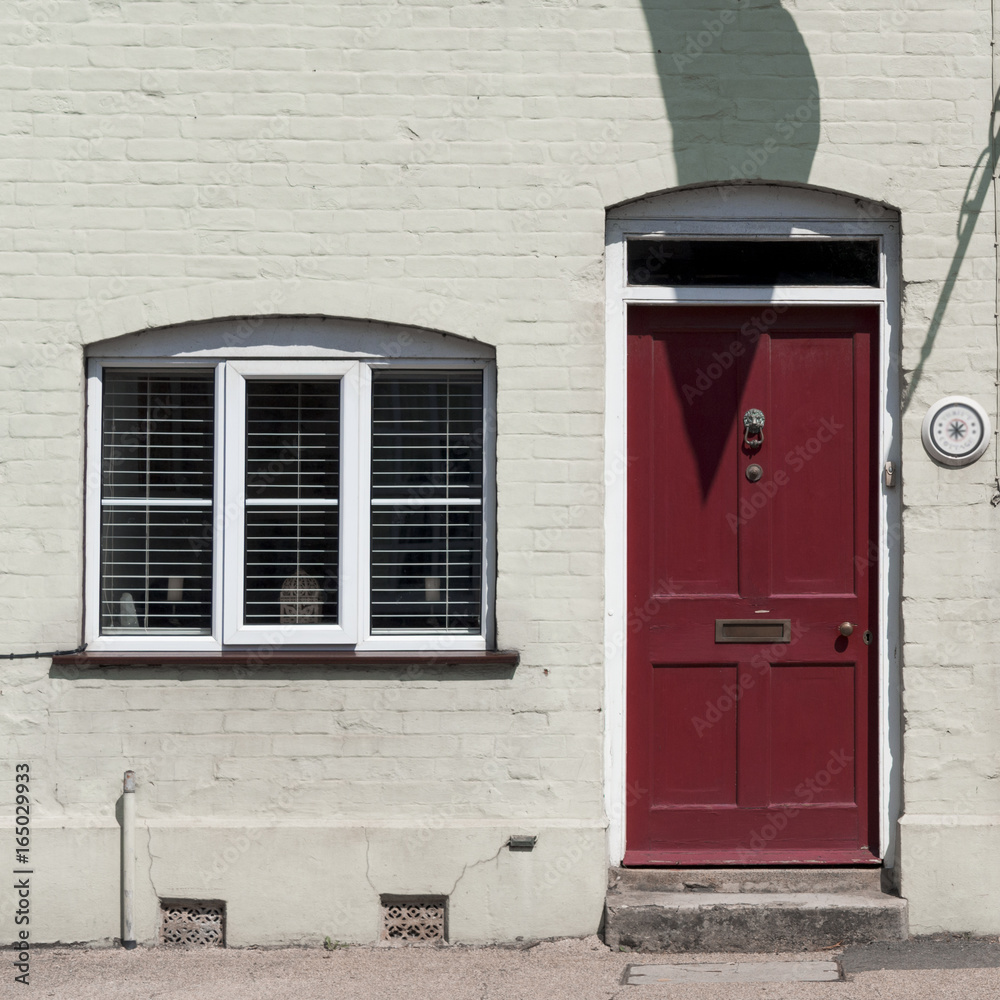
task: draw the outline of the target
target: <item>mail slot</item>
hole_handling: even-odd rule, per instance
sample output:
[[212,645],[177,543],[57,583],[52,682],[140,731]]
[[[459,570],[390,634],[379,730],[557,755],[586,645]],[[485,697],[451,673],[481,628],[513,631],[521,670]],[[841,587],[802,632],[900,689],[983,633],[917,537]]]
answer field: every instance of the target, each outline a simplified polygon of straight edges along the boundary
[[715,643],[789,643],[791,639],[791,620],[767,620],[753,619],[747,620],[717,619],[715,623]]

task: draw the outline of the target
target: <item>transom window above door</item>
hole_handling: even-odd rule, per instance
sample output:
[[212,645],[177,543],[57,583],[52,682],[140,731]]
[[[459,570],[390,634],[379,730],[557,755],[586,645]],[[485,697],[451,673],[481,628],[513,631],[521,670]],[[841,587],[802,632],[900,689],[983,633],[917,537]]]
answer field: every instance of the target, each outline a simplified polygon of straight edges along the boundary
[[880,287],[880,244],[876,238],[721,239],[713,238],[644,237],[627,239],[627,284],[632,285],[677,286],[733,286],[737,285],[840,286]]
[[381,360],[273,360],[229,358],[154,361],[92,360],[89,376],[89,467],[101,470],[88,489],[88,643],[90,648],[167,651],[328,646],[363,649],[484,649],[487,640],[492,439],[490,364],[479,362],[393,362]]

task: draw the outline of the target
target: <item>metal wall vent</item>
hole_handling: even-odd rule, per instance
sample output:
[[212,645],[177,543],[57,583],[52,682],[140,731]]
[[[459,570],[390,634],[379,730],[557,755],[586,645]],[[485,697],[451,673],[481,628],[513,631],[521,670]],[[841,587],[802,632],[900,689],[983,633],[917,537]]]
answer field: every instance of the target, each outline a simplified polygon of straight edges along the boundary
[[163,945],[198,947],[223,947],[225,942],[225,903],[218,901],[161,900],[161,918],[160,941]]
[[381,942],[389,944],[416,944],[446,942],[446,897],[381,896],[382,911]]

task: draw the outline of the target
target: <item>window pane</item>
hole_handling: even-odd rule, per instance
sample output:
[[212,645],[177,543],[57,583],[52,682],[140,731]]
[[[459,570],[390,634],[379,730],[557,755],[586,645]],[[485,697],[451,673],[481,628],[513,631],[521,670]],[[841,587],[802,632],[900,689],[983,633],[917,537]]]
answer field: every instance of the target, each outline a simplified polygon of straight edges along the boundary
[[329,379],[312,381],[256,380],[247,381],[246,525],[244,619],[247,625],[327,625],[339,622],[339,479],[340,381]]
[[339,482],[339,440],[340,382],[333,380],[306,382],[249,380],[247,386],[247,498],[337,499]]
[[101,626],[102,634],[183,633],[206,634],[211,633],[213,464],[214,460],[214,371],[161,372],[157,371],[107,370],[103,379],[102,441]]
[[422,499],[480,498],[482,490],[482,433],[483,393],[481,372],[449,374],[376,376],[373,381],[372,498],[399,499],[403,497]]
[[372,454],[371,625],[373,633],[479,633],[481,624],[483,444],[483,373],[471,372],[403,374],[377,373],[373,379]]
[[481,506],[434,505],[376,506],[372,512],[371,616],[373,633],[433,633],[449,631],[478,633],[481,626],[482,527]]
[[214,372],[170,373],[109,370],[104,375],[102,438],[102,495],[106,498],[126,498],[159,499],[178,498],[211,500],[213,484],[214,438]]
[[339,511],[337,506],[263,506],[248,506],[246,514],[246,569],[244,614],[246,624],[291,625],[336,624],[338,620],[338,533]]
[[629,285],[690,286],[719,285],[844,285],[879,286],[879,245],[877,240],[812,240],[704,240],[678,239],[648,240],[632,239],[627,242],[628,280]]
[[104,507],[102,511],[102,554],[101,629],[104,634],[180,633],[209,634],[211,629],[212,553],[212,512],[209,506],[188,507],[129,504]]

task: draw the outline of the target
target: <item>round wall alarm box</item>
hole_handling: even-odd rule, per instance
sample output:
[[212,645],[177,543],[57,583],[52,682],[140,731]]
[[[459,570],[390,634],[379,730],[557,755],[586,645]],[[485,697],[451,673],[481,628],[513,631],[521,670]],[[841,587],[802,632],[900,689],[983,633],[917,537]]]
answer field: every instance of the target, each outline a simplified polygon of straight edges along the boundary
[[962,396],[949,396],[939,400],[930,407],[923,421],[921,436],[925,449],[934,460],[944,465],[958,467],[970,464],[982,456],[990,442],[992,431],[990,419],[983,407],[972,399]]

